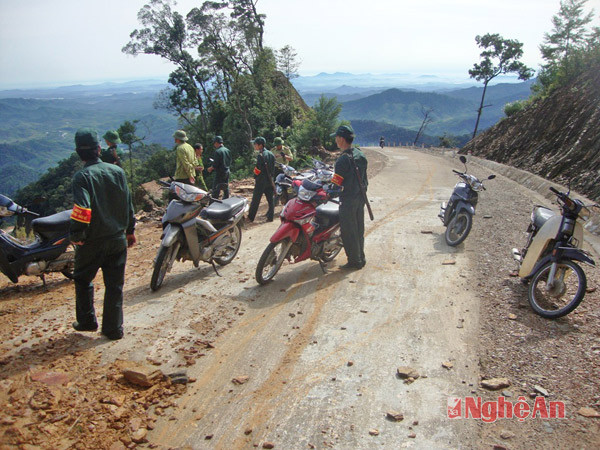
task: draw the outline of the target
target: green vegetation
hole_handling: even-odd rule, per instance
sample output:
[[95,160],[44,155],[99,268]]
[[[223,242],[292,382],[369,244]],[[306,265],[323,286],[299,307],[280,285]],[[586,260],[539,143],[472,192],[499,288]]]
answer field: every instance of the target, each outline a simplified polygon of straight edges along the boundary
[[595,26],[588,30],[588,26],[592,21],[594,11],[584,14],[583,9],[588,0],[565,0],[560,2],[560,10],[552,19],[553,28],[551,32],[544,35],[544,43],[539,48],[546,63],[542,67],[538,76],[539,84],[535,87],[536,96],[544,97],[557,88],[568,84],[585,70],[600,61],[600,27]]

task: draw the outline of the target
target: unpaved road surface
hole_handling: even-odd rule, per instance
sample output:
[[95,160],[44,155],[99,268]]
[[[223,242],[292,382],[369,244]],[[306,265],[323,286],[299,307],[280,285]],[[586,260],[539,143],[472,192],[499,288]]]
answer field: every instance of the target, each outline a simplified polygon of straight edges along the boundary
[[[503,333],[511,337],[514,321],[486,306],[489,292],[503,292],[512,299],[524,293],[507,287],[508,271],[506,259],[497,264],[492,251],[508,256],[513,243],[500,236],[485,235],[486,225],[478,210],[472,236],[457,249],[446,246],[438,217],[439,203],[447,200],[457,179],[449,169],[461,167],[458,162],[399,148],[367,149],[371,172],[369,190],[376,221],[366,220],[366,267],[350,273],[337,267],[347,261],[342,251],[325,274],[314,260],[284,265],[271,284],[259,286],[254,279],[255,266],[278,223],[258,223],[244,230],[240,252],[232,264],[219,269],[220,277],[207,264],[176,263],[158,292],[149,291],[150,271],[161,233],[156,220],[138,226],[139,245],[130,252],[125,293],[125,339],[112,343],[93,333],[76,333],[68,328],[74,314],[74,291],[71,284],[52,276],[45,291],[35,279],[25,277],[20,288],[5,284],[0,293],[2,352],[3,381],[0,402],[10,405],[0,422],[7,443],[29,442],[48,448],[219,448],[252,448],[272,444],[277,448],[489,448],[497,444],[523,449],[540,442],[571,442],[571,428],[547,430],[521,427],[516,420],[499,427],[473,420],[448,420],[448,397],[480,396],[480,355],[484,356],[486,376],[511,376],[510,365],[492,364],[498,343],[490,341],[495,321],[502,320]],[[161,397],[153,398],[121,381],[117,368],[121,360],[149,364],[167,374],[184,368],[192,381],[185,387],[160,386]],[[29,379],[39,369],[69,374],[71,382],[49,394]],[[13,406],[27,403],[27,389],[54,396],[50,407],[29,414]],[[515,211],[513,205],[487,204],[486,192],[480,200],[482,213],[521,215],[526,223],[529,212]],[[577,435],[578,447],[593,448],[599,426],[576,422],[586,435]],[[83,402],[96,417],[81,411],[59,415],[55,411],[71,396],[74,409]],[[397,375],[398,367],[411,367],[420,377],[406,381]],[[142,426],[150,430],[138,444],[126,435]],[[502,357],[510,360],[512,342],[500,340]],[[498,192],[515,188],[509,181],[497,179]],[[586,392],[583,406],[594,406],[594,391]],[[404,415],[401,421],[391,420],[386,414],[393,411]],[[587,326],[598,332],[597,315]],[[96,295],[100,298],[104,291],[98,278]],[[552,373],[551,361],[538,371]],[[481,307],[493,316],[492,322],[482,315]],[[511,221],[505,228],[517,232]],[[49,418],[54,428],[43,426]],[[523,309],[518,316],[533,314]],[[531,205],[517,205],[524,211]]]

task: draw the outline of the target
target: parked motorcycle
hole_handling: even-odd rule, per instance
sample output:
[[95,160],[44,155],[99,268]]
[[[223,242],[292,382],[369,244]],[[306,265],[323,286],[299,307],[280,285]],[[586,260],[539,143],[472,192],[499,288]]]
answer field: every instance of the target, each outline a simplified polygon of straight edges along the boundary
[[323,271],[326,272],[326,264],[334,259],[342,249],[339,221],[339,202],[330,199],[324,189],[325,181],[314,182],[305,178],[300,186],[297,197],[290,200],[283,209],[280,216],[281,224],[270,239],[270,242],[260,257],[255,274],[256,281],[263,286],[272,280],[279,270],[286,259],[291,263],[296,263],[310,258],[319,262]]
[[65,211],[45,217],[41,217],[37,214],[15,203],[8,197],[0,194],[0,226],[4,217],[16,216],[28,219],[32,217],[39,217],[31,221],[31,226],[35,236],[35,240],[27,245],[0,228],[0,271],[14,283],[18,283],[18,278],[22,275],[40,276],[45,285],[45,273],[60,272],[68,278],[72,278],[74,263],[74,250],[70,245],[69,234],[71,210]]
[[579,200],[570,198],[570,193],[563,193],[551,187],[550,189],[557,197],[561,210],[559,214],[543,206],[535,205],[531,215],[531,221],[527,230],[529,234],[526,245],[522,250],[512,249],[513,258],[519,263],[518,276],[529,283],[528,292],[529,303],[535,312],[542,317],[552,319],[567,315],[581,303],[586,292],[587,282],[585,273],[575,261],[594,266],[595,264],[590,254],[582,250],[583,240],[583,223],[590,218],[590,210]]
[[[467,237],[471,229],[473,218],[478,200],[478,192],[485,190],[484,183],[474,176],[466,173],[467,169],[465,156],[460,155],[460,160],[465,166],[465,172],[461,172],[453,170],[461,179],[455,186],[448,203],[443,202],[438,216],[446,227],[445,237],[446,243],[450,246],[456,246],[463,242]],[[491,175],[486,179],[490,180],[495,178],[495,175]]]
[[237,254],[241,244],[242,232],[240,222],[248,208],[246,199],[241,197],[232,197],[223,200],[213,199],[205,191],[184,183],[158,181],[161,185],[168,187],[171,194],[176,197],[170,202],[162,219],[163,231],[160,244],[155,261],[150,286],[154,292],[161,287],[166,273],[170,271],[175,260],[182,261],[191,260],[196,268],[201,260],[210,263],[217,274],[216,263],[222,266],[229,264]]
[[299,172],[291,166],[279,163],[277,164],[283,172],[278,175],[275,180],[276,194],[284,206],[291,198],[295,198],[304,179],[315,180],[320,180],[326,182],[330,180],[333,175],[333,171],[332,167],[320,161],[313,158],[312,163],[313,167],[303,172]]

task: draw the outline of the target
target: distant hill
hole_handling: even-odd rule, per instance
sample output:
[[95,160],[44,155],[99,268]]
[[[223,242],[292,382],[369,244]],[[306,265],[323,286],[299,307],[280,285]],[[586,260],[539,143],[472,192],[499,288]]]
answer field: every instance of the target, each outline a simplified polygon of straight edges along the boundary
[[166,85],[153,81],[115,84],[109,83],[92,86],[71,86],[48,89],[0,91],[0,193],[10,195],[20,188],[35,180],[49,168],[72,153],[74,146],[74,132],[81,127],[94,127],[101,137],[108,129],[115,129],[126,120],[139,120],[138,135],[145,136],[147,144],[156,143],[169,147],[173,145],[172,132],[179,127],[176,118],[166,111],[154,109],[153,105],[156,95]]
[[[351,124],[356,134],[355,143],[361,146],[378,146],[381,135],[385,138],[386,144],[391,145],[411,145],[415,139],[417,131],[411,130],[380,122],[365,120],[352,120]],[[426,146],[438,145],[439,138],[425,134],[420,137],[417,145],[425,144]]]
[[468,143],[463,149],[481,157],[523,169],[555,182],[565,185],[570,183],[572,188],[596,201],[600,201],[600,108],[600,63],[596,63],[569,85],[558,88],[545,98],[538,100],[525,109],[501,121]]
[[[412,91],[396,89],[389,89],[374,95],[351,101],[343,102],[342,118],[350,121],[359,120],[369,120],[388,123],[403,128],[418,130],[423,120],[422,108],[428,109],[433,108],[433,122],[428,125],[427,132],[432,135],[442,135],[446,133],[453,135],[462,135],[473,131],[476,118],[476,110],[481,99],[482,87],[473,87],[441,93]],[[487,88],[485,105],[492,105],[484,109],[479,129],[484,129],[496,123],[503,115],[503,109],[506,103],[529,97],[531,82],[512,84],[498,84]]]

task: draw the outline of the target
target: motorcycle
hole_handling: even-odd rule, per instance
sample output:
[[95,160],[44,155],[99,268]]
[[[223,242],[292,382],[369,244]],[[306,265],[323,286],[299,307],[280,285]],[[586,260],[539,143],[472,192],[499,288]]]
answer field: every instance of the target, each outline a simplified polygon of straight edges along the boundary
[[284,206],[291,198],[296,197],[299,189],[304,179],[314,180],[316,179],[326,181],[330,180],[333,175],[333,171],[332,167],[316,159],[312,159],[313,167],[305,172],[299,172],[291,166],[286,165],[281,163],[277,163],[278,167],[282,170],[282,173],[278,174],[275,181],[276,194]]
[[22,275],[40,276],[45,286],[45,274],[53,272],[60,272],[68,278],[72,278],[74,266],[74,251],[70,242],[69,235],[71,210],[60,212],[49,216],[43,217],[15,203],[8,197],[0,194],[0,226],[4,217],[15,216],[26,219],[37,217],[30,222],[35,238],[32,243],[27,244],[14,237],[9,233],[0,228],[0,271],[14,283],[18,283],[18,278]]
[[582,250],[583,240],[583,223],[590,218],[590,210],[579,200],[570,198],[570,193],[563,193],[551,187],[550,190],[556,195],[561,211],[560,215],[545,206],[535,205],[531,215],[531,221],[527,229],[528,235],[527,243],[522,250],[512,249],[513,258],[520,264],[518,274],[528,286],[528,300],[533,310],[543,318],[554,319],[567,315],[579,305],[585,296],[587,284],[585,273],[576,261],[595,267],[595,263],[590,254]]
[[169,188],[170,193],[175,197],[169,204],[162,220],[163,231],[161,237],[161,242],[155,261],[150,286],[154,292],[161,287],[166,273],[170,271],[175,260],[182,261],[191,260],[196,268],[201,260],[212,265],[218,276],[219,274],[214,262],[221,266],[229,264],[237,254],[241,243],[242,231],[240,222],[248,208],[246,199],[241,197],[232,197],[222,200],[211,198],[207,192],[187,184],[174,181],[170,183],[159,180],[159,184]]
[[[473,218],[478,200],[478,192],[485,190],[484,183],[474,176],[467,174],[466,160],[465,156],[460,155],[460,160],[465,166],[465,172],[460,172],[453,169],[452,171],[460,177],[462,181],[459,181],[455,186],[448,203],[442,202],[438,216],[446,228],[445,237],[446,243],[450,246],[456,246],[463,242],[467,237],[471,229]],[[486,179],[490,180],[495,178],[495,175],[491,175]]]
[[342,249],[339,220],[339,202],[330,199],[324,188],[324,181],[314,182],[305,178],[298,191],[298,196],[288,201],[280,214],[281,224],[270,239],[270,242],[260,257],[255,274],[255,278],[259,284],[264,285],[271,281],[277,273],[286,259],[293,264],[309,259],[318,260],[322,269],[326,273],[326,264],[334,259]]

